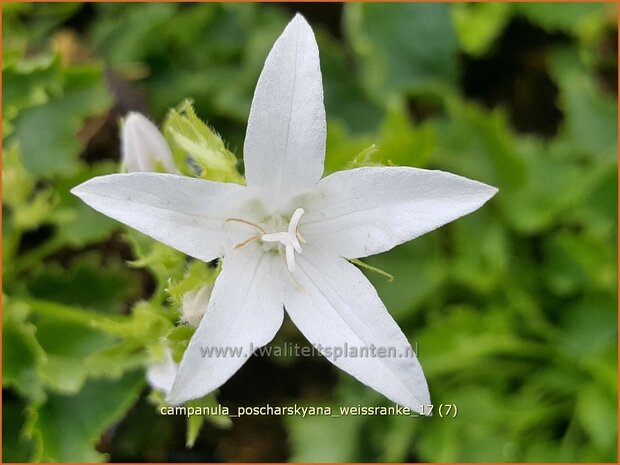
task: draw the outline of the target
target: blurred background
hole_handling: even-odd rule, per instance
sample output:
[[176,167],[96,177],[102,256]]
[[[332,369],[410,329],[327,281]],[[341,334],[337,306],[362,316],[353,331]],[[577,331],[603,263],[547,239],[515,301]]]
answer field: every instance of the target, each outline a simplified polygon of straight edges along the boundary
[[[609,3],[331,4],[4,3],[2,84],[3,200],[3,461],[313,461],[516,461],[613,462],[617,461],[617,6]],[[170,108],[191,97],[198,115],[217,131],[239,159],[254,85],[271,45],[297,10],[306,15],[319,41],[328,121],[326,172],[374,162],[445,170],[499,187],[499,194],[484,208],[437,231],[367,261],[395,276],[393,283],[376,273],[367,273],[391,313],[418,350],[434,403],[457,404],[457,418],[411,418],[394,416],[292,417],[263,416],[205,419],[161,416],[143,373],[162,337],[188,338],[174,329],[179,307],[170,288],[208,270],[92,211],[67,192],[85,178],[119,171],[118,121],[128,110],[138,110],[160,124]],[[253,357],[217,394],[217,402],[229,407],[257,405],[391,405],[387,400],[322,359]],[[288,320],[273,343],[308,343]],[[355,156],[374,143],[379,150]]]

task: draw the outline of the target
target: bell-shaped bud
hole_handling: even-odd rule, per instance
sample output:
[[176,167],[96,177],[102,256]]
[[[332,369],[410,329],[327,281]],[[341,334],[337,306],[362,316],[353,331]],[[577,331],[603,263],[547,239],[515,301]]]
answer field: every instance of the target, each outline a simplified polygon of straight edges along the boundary
[[162,171],[175,174],[180,174],[175,166],[170,149],[163,136],[156,126],[143,115],[136,112],[130,112],[124,120],[121,135],[122,153],[123,161],[128,172],[155,172]]
[[181,321],[189,324],[197,328],[208,306],[213,286],[207,283],[198,289],[185,294],[182,299],[182,310]]

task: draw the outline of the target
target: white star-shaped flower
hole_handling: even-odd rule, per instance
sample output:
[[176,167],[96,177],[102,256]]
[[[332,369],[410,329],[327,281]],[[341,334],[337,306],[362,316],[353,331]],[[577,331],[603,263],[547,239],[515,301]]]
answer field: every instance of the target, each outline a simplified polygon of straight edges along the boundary
[[195,258],[206,261],[223,257],[223,268],[216,281],[205,314],[184,355],[168,401],[181,402],[202,396],[221,386],[245,363],[248,355],[203,357],[204,347],[232,347],[257,348],[270,342],[283,322],[284,310],[312,344],[333,350],[338,347],[395,347],[398,355],[329,358],[337,366],[395,402],[417,411],[430,402],[427,384],[420,365],[412,353],[411,346],[364,275],[347,260],[381,253],[478,209],[497,192],[496,188],[449,173],[404,167],[367,167],[337,172],[322,179],[325,152],[326,126],[318,48],[312,30],[302,16],[296,15],[277,40],[267,58],[254,94],[244,147],[246,186],[202,180],[170,174],[146,173],[117,174],[93,178],[72,191],[93,208]]

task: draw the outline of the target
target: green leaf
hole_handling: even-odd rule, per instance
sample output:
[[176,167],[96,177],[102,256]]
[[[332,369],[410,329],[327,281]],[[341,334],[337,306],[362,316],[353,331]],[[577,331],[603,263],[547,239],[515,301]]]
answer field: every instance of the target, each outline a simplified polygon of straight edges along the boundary
[[329,116],[328,121],[329,127],[337,121],[355,134],[376,130],[381,121],[383,112],[380,106],[372,102],[365,93],[348,61],[348,56],[341,44],[320,30],[316,30],[320,53],[326,111]]
[[27,42],[32,46],[43,46],[49,39],[50,35],[81,8],[82,4],[78,3],[64,2],[56,3],[43,3],[39,5],[32,3],[25,3],[18,6],[12,5],[8,8],[7,4],[3,6],[3,11],[6,15],[2,21],[9,24],[3,28],[3,39],[6,37],[9,44],[15,41],[20,41]]
[[25,231],[37,229],[41,225],[48,222],[53,213],[56,206],[56,200],[53,191],[48,188],[42,188],[34,193],[28,202],[23,203],[13,210],[13,216],[12,220],[15,228]]
[[37,452],[33,460],[47,462],[100,462],[106,458],[94,448],[102,434],[116,422],[120,420],[128,409],[137,399],[145,383],[142,370],[127,374],[120,380],[90,380],[75,396],[51,395],[41,407],[32,413],[27,431],[37,445]]
[[[430,380],[450,374],[462,373],[462,375],[480,376],[479,369],[489,363],[489,358],[496,354],[510,353],[526,355],[537,346],[521,341],[512,334],[513,321],[500,312],[478,311],[469,305],[454,305],[449,307],[443,306],[441,310],[445,315],[435,312],[430,325],[415,338],[419,342],[421,363],[425,368],[425,373]],[[454,353],[459,353],[459,358],[454,357]]]
[[177,313],[164,309],[157,304],[142,301],[137,303],[132,309],[130,318],[115,319],[109,318],[100,318],[92,319],[91,324],[94,327],[108,334],[119,336],[128,341],[132,341],[146,345],[150,342],[154,342],[168,333],[173,326],[172,322],[177,319]]
[[604,361],[604,354],[611,348],[615,348],[617,337],[617,325],[618,319],[616,306],[612,299],[615,292],[608,292],[589,295],[564,308],[561,317],[561,325],[563,329],[559,346],[564,353],[570,358],[579,357],[585,367],[587,358],[599,361]]
[[374,138],[367,135],[351,135],[344,125],[337,122],[330,122],[328,130],[325,169],[326,174],[336,171],[363,166],[388,165],[400,165],[422,167],[426,165],[436,147],[436,132],[433,126],[428,124],[414,125],[402,105],[395,103],[389,106],[379,127],[378,133]]
[[393,104],[388,109],[379,131],[379,138],[376,142],[378,151],[370,158],[376,162],[387,165],[403,166],[424,167],[428,164],[429,160],[437,145],[437,135],[434,127],[430,124],[423,123],[415,126],[402,104]]
[[130,243],[132,252],[136,259],[130,262],[129,265],[136,268],[147,268],[154,276],[157,282],[157,294],[163,294],[165,288],[169,283],[171,277],[174,279],[178,276],[182,275],[185,270],[186,256],[182,253],[157,241],[141,233],[131,229],[127,229],[124,235],[125,239]]
[[457,98],[448,98],[446,107],[447,119],[436,119],[438,147],[435,160],[440,166],[451,172],[487,183],[499,188],[498,199],[508,190],[516,190],[524,184],[527,175],[526,166],[517,150],[514,137],[509,128],[506,114],[499,110],[489,112],[472,103],[465,102]]
[[115,163],[101,163],[86,167],[74,161],[73,169],[79,169],[74,174],[59,179],[56,184],[56,189],[59,199],[59,204],[52,220],[58,225],[57,234],[60,243],[75,247],[81,247],[108,238],[114,230],[120,227],[119,223],[96,211],[70,192],[73,187],[93,177],[117,172]]
[[3,147],[2,181],[2,197],[3,203],[13,207],[18,207],[24,204],[29,198],[34,188],[34,182],[31,176],[25,169],[22,163],[18,145],[13,143],[10,147]]
[[90,374],[89,369],[84,362],[86,357],[113,344],[115,339],[82,323],[65,320],[59,317],[43,317],[39,315],[36,319],[37,338],[46,355],[46,362],[41,366],[40,375],[48,387],[56,392],[72,394],[79,391]]
[[24,413],[29,405],[22,399],[15,396],[11,396],[8,390],[3,392],[2,427],[3,434],[2,457],[4,463],[25,463],[29,461],[33,454],[33,444],[23,433],[25,421]]
[[349,168],[357,155],[367,150],[375,142],[370,137],[363,135],[355,135],[354,137],[343,123],[336,121],[328,121],[328,127],[326,145],[326,154],[324,175],[327,175],[343,169]]
[[475,57],[479,57],[485,55],[493,45],[494,42],[502,32],[510,17],[511,9],[511,4],[507,3],[454,3],[452,6],[452,16],[457,34],[463,50],[467,53]]
[[50,186],[43,186],[35,189],[35,181],[23,166],[18,144],[14,143],[8,147],[4,147],[4,154],[2,172],[2,185],[3,203],[11,207],[11,213],[12,229],[19,231],[26,231],[35,229],[45,223],[49,222],[57,203],[53,190]]
[[[510,413],[510,406],[505,398],[500,394],[487,387],[466,387],[459,389],[454,389],[442,398],[435,397],[434,403],[438,405],[442,403],[456,404],[460,413],[454,418],[440,418],[438,414],[420,424],[420,429],[426,433],[417,439],[416,447],[422,460],[426,460],[430,457],[436,457],[437,461],[448,462],[462,459],[469,462],[489,461],[492,457],[504,461],[512,461],[516,455],[517,450],[509,445],[512,431],[510,425],[506,425],[506,418]],[[472,420],[477,417],[477,421]]]
[[388,102],[391,96],[411,93],[430,92],[438,96],[454,86],[457,75],[457,62],[458,44],[452,24],[448,5],[435,3],[351,3],[345,5],[345,29],[347,38],[356,54],[361,74],[361,79],[370,95],[379,105]]
[[27,108],[20,112],[13,122],[15,129],[9,140],[18,142],[21,150],[24,165],[32,175],[48,178],[60,174],[75,174],[77,166],[77,157],[85,142],[78,139],[78,131],[83,128],[86,117],[103,114],[110,106],[111,100],[103,80],[101,67],[92,65],[66,67],[62,74],[62,93],[50,99],[42,105]]
[[598,167],[584,164],[568,159],[565,152],[557,151],[535,139],[520,139],[514,143],[520,156],[520,161],[524,164],[526,176],[524,184],[520,188],[503,189],[499,184],[500,192],[497,197],[497,202],[501,204],[504,216],[517,231],[528,234],[544,230],[554,224],[566,221],[572,211],[585,200],[601,177],[603,170]]
[[37,339],[45,353],[45,361],[40,365],[38,374],[40,378],[50,390],[61,393],[72,394],[80,390],[88,378],[97,377],[119,378],[126,371],[141,365],[145,362],[147,354],[145,347],[162,337],[169,331],[170,321],[153,310],[146,304],[138,305],[131,317],[113,315],[105,316],[100,313],[86,311],[79,308],[47,301],[29,299],[25,301],[30,307],[37,330]]
[[171,329],[165,338],[169,347],[172,352],[173,358],[176,362],[180,362],[192,336],[193,336],[197,328],[187,325],[179,325]]
[[[153,116],[163,115],[172,106],[189,97],[194,99],[199,114],[219,115],[227,125],[231,121],[246,122],[256,81],[268,52],[287,22],[287,16],[276,8],[268,5],[203,3],[183,6],[161,3],[153,4],[96,5],[99,20],[94,24],[91,35],[96,48],[112,65],[126,76],[141,80],[140,85],[149,93],[149,106]],[[233,147],[241,146],[244,128],[235,128],[236,138],[234,144],[228,131],[227,138]]]
[[615,248],[612,239],[606,241],[599,237],[584,233],[559,232],[545,241],[545,251],[544,278],[555,293],[562,296],[571,296],[584,289],[604,291],[614,293],[617,285],[617,267],[615,261],[611,259],[610,249]]
[[615,396],[610,396],[608,392],[602,390],[598,384],[591,383],[581,388],[577,403],[576,412],[579,419],[584,428],[596,446],[613,454],[616,450],[617,444],[617,434],[618,432],[616,400]]
[[131,69],[129,67],[137,68],[147,55],[155,52],[163,47],[168,38],[161,31],[178,11],[179,5],[168,3],[152,3],[139,7],[129,4],[96,5],[99,20],[94,24],[91,36],[94,46],[104,52],[107,59],[115,68]]
[[[3,97],[2,101],[3,125],[7,125],[24,109],[44,104],[52,97],[61,93],[60,58],[58,54],[46,53],[32,57],[20,57],[19,59],[11,60],[3,67]],[[3,140],[12,133],[11,124],[8,131],[4,130],[2,136]]]
[[570,212],[570,217],[578,224],[587,225],[589,230],[601,237],[615,237],[617,222],[615,217],[618,210],[618,188],[617,161],[614,160],[601,167],[593,178],[590,188],[580,204]]
[[136,275],[129,270],[125,263],[111,257],[103,267],[102,258],[96,254],[91,253],[80,256],[67,267],[62,267],[56,263],[50,263],[34,275],[28,282],[28,288],[33,297],[40,299],[44,299],[105,313],[114,313],[119,314],[125,307],[124,302],[131,296],[135,296],[138,290],[137,285]]
[[402,462],[406,461],[408,457],[414,442],[414,431],[412,427],[412,419],[405,416],[394,416],[387,418],[389,425],[385,432],[382,445],[383,457],[380,459],[386,462]]
[[87,356],[83,361],[85,367],[90,376],[117,379],[127,372],[145,366],[148,359],[147,351],[143,347],[150,341],[145,341],[141,343],[133,341],[123,341],[119,343],[94,352]]
[[610,160],[617,158],[617,113],[616,96],[603,92],[593,76],[585,72],[576,62],[576,58],[571,54],[561,50],[555,54],[552,69],[552,73],[557,81],[560,89],[560,105],[565,113],[565,118],[562,128],[563,136],[567,138],[572,149],[581,151],[598,158]]
[[[304,417],[290,416],[285,419],[290,432],[292,447],[292,451],[289,461],[294,462],[349,462],[355,458],[358,446],[358,439],[357,434],[362,422],[362,417],[352,416],[343,416],[337,417],[318,415]],[[331,405],[333,413],[338,413],[338,406]],[[315,446],[321,444],[320,449]],[[333,433],[338,430],[338,434]]]
[[586,27],[592,17],[600,21],[603,14],[607,7],[604,3],[592,2],[576,2],[563,4],[561,9],[556,4],[548,3],[522,2],[514,4],[513,7],[516,13],[523,15],[535,24],[540,26],[550,31],[555,31],[559,30],[574,33],[579,33],[582,28]]
[[46,355],[36,338],[36,327],[25,320],[25,315],[29,310],[25,304],[7,299],[4,299],[2,338],[3,337],[2,363],[3,387],[12,387],[21,395],[32,401],[41,401],[44,397],[43,387],[38,375],[42,365],[46,364]]
[[[228,416],[214,415],[215,416],[195,415],[190,415],[187,419],[186,447],[191,448],[193,447],[203,425],[206,420],[221,427],[229,427],[233,424]],[[187,407],[217,409],[218,403],[214,393],[198,399],[193,400],[187,403]]]
[[512,252],[507,232],[504,226],[499,220],[493,209],[489,206],[456,221],[448,227],[453,236],[453,248],[454,254],[448,269],[456,281],[481,294],[490,294],[503,284],[503,280],[510,279],[507,275]]
[[388,252],[364,259],[369,265],[379,268],[394,276],[393,282],[389,282],[383,276],[370,272],[364,272],[373,284],[389,310],[396,318],[409,316],[418,309],[439,290],[446,277],[446,266],[441,257],[439,237],[436,233],[399,246],[392,252]]

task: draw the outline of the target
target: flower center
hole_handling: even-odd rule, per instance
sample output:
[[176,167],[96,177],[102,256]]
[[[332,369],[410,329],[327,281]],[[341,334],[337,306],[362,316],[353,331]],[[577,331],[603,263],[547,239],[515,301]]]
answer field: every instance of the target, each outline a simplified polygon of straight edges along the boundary
[[[301,244],[306,242],[299,232],[299,221],[304,212],[304,208],[297,208],[294,212],[290,220],[286,231],[271,233],[267,232],[268,229],[277,230],[282,227],[282,219],[278,216],[271,218],[262,225],[240,218],[226,218],[225,222],[236,222],[245,224],[253,227],[261,232],[252,236],[246,240],[234,246],[234,249],[240,249],[257,240],[263,243],[277,243],[276,246],[281,253],[280,245],[284,246],[284,251],[287,268],[291,273],[295,271],[295,261],[294,252],[302,254]],[[273,246],[269,246],[264,250],[273,250]]]
[[260,239],[264,242],[278,242],[284,246],[287,268],[291,273],[295,271],[295,263],[294,252],[301,254],[302,252],[300,241],[305,243],[305,241],[299,232],[299,221],[304,212],[303,208],[297,208],[294,212],[288,225],[287,231],[263,234]]

